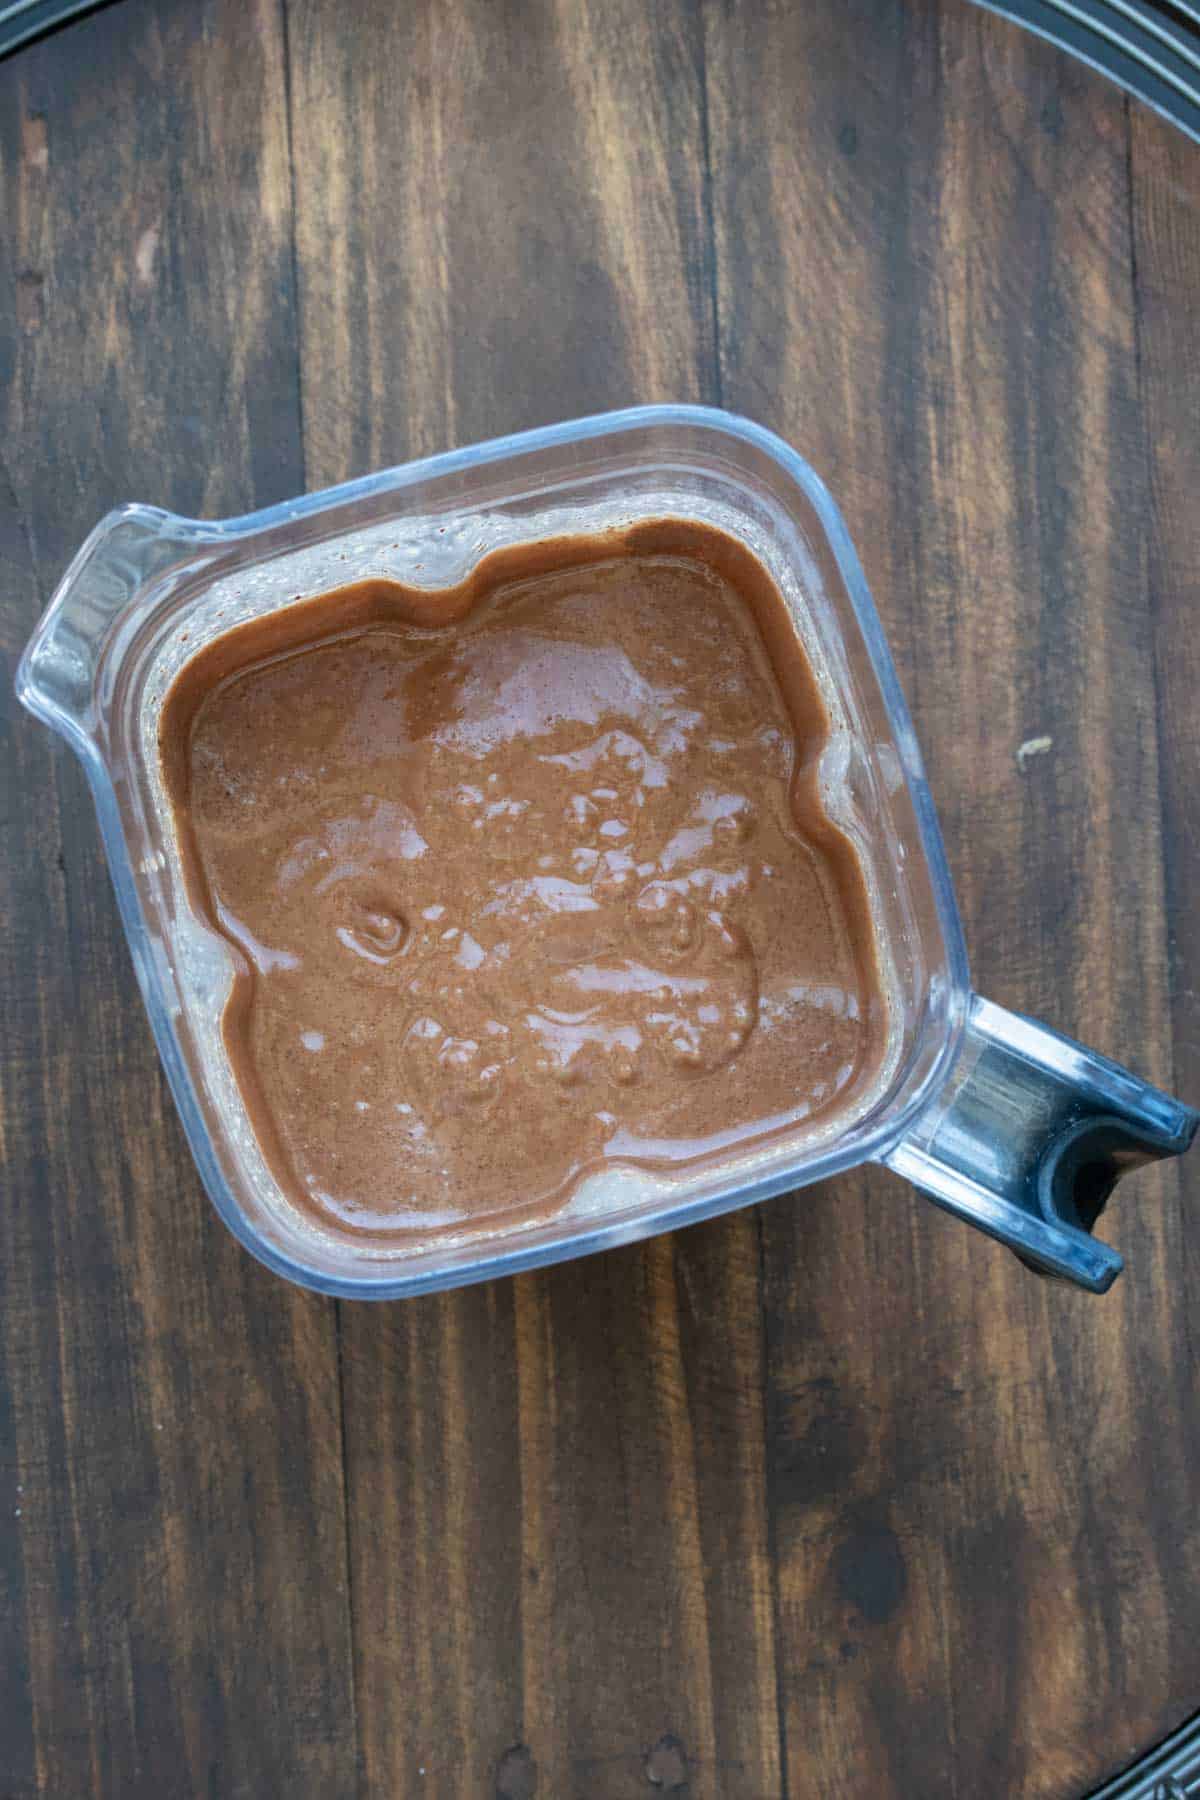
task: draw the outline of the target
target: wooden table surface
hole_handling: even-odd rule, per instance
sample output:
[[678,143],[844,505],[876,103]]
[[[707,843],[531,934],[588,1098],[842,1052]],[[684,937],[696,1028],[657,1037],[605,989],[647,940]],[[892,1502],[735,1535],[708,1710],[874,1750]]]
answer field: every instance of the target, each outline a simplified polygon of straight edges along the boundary
[[791,439],[830,482],[861,551],[923,739],[980,989],[1086,1039],[1193,1102],[1200,1098],[1200,151],[1082,66],[961,0],[360,0],[122,0],[0,65],[0,644],[4,657],[0,906],[0,1800],[469,1796],[597,1800],[679,1790],[703,1800],[1078,1796],[1200,1705],[1200,1156],[1135,1177],[1104,1223],[1130,1266],[1105,1300],[1044,1283],[881,1171],[854,1175],[681,1235],[495,1286],[394,1305],[339,1304],[289,1287],[251,1261],[217,1222],[193,1171],[142,1013],[79,766],[10,699],[15,659],[73,550],[104,509],[133,497],[204,516],[239,512],[448,445],[640,400],[708,400],[751,415]]

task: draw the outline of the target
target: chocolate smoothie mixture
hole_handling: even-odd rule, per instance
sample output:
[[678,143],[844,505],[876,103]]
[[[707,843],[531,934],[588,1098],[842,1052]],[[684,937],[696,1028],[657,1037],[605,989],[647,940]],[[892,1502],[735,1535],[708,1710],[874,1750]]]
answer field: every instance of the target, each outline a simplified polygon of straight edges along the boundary
[[855,1105],[883,1062],[889,1026],[864,879],[854,848],[823,812],[815,777],[829,717],[782,598],[759,563],[733,539],[700,524],[669,520],[491,553],[462,587],[434,592],[369,580],[232,630],[195,655],[163,706],[159,750],[193,905],[232,946],[239,971],[223,1022],[226,1049],[263,1153],[286,1195],[328,1227],[358,1234],[430,1233],[554,1210],[588,1173],[614,1162],[661,1168],[724,1152]]

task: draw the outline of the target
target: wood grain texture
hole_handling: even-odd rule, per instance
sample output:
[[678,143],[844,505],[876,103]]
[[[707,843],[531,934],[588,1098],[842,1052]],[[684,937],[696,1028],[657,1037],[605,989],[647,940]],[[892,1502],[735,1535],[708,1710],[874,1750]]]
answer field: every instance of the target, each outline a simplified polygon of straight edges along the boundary
[[[862,1174],[684,1234],[490,1288],[379,1308],[331,1305],[268,1277],[223,1232],[198,1191],[138,1004],[81,774],[9,700],[1,702],[0,993],[0,1800],[76,1795],[612,1797],[678,1791],[712,1800],[1077,1796],[1130,1759],[1200,1702],[1200,1424],[1195,1363],[1199,1162],[1144,1173],[1115,1201],[1111,1227],[1130,1269],[1104,1301],[1047,1285],[880,1173]],[[719,401],[781,430],[828,479],[859,546],[925,745],[980,989],[1086,1039],[1194,1101],[1200,1093],[1195,571],[1200,565],[1200,155],[1061,53],[958,0],[670,0],[650,10],[630,0],[260,0],[125,0],[0,66],[0,647],[9,671],[59,571],[104,508],[132,496],[199,513],[234,512],[415,454],[632,400]]]
[[[1130,246],[1128,110],[1118,93],[1018,30],[962,7],[863,5],[843,9],[764,7],[749,34],[742,14],[716,12],[709,53],[723,395],[804,447],[840,497],[898,655],[939,803],[979,987],[1105,1048],[1154,1080],[1173,1080],[1159,767],[1194,767],[1194,736],[1160,736],[1148,585],[1148,491]],[[1197,1195],[1196,1171],[1178,1167],[1141,1178],[1114,1222],[1131,1274],[1104,1303],[1037,1283],[877,1175],[765,1213],[771,1442],[782,1647],[805,1645],[785,1692],[786,1763],[791,1794],[1076,1794],[1190,1711],[1200,1679],[1200,1645],[1181,1646],[1171,1620],[1200,1604],[1196,1530],[1200,1459],[1178,1182]],[[1186,589],[1176,588],[1163,610],[1186,618]],[[1023,762],[1020,745],[1047,736],[1050,749]]]
[[355,1789],[340,1427],[332,1308],[269,1277],[229,1239],[202,1195],[157,1064],[106,875],[87,786],[76,762],[18,710],[11,692],[16,655],[69,556],[105,508],[137,496],[186,510],[236,510],[285,496],[301,482],[282,33],[272,6],[117,6],[0,66],[0,295],[0,525],[4,851],[0,866],[4,1203],[0,1215],[0,1791],[2,1796],[348,1794]]
[[[1168,957],[1173,1026],[1174,1080],[1189,1092],[1200,1088],[1200,918],[1193,900],[1200,874],[1200,709],[1200,643],[1194,626],[1200,586],[1200,433],[1196,429],[1196,381],[1200,366],[1200,326],[1195,301],[1200,274],[1200,184],[1188,144],[1136,106],[1131,112],[1131,163],[1137,363],[1149,492],[1147,591],[1154,643]],[[1178,1240],[1182,1272],[1197,1273],[1195,1232]],[[1188,1346],[1200,1349],[1194,1330]]]

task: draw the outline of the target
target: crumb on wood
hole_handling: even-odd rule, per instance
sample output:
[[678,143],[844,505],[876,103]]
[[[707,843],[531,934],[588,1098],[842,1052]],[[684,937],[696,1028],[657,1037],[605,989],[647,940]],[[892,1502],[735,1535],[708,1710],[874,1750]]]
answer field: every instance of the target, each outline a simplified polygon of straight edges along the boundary
[[1028,761],[1033,758],[1047,753],[1052,749],[1053,739],[1049,736],[1037,736],[1025,740],[1018,748],[1016,752],[1016,761],[1018,769],[1023,771]]

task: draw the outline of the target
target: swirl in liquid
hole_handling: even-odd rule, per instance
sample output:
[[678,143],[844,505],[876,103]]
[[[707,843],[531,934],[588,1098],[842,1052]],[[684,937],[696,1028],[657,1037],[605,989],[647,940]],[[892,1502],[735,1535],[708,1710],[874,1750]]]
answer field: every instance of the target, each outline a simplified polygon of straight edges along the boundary
[[193,904],[235,948],[240,971],[224,1019],[224,1039],[255,1133],[284,1192],[328,1225],[352,1232],[427,1234],[559,1207],[584,1175],[612,1160],[659,1167],[711,1156],[851,1104],[881,1064],[888,1027],[865,883],[854,849],[821,809],[814,768],[830,726],[817,684],[782,599],[758,561],[732,539],[703,525],[666,520],[599,536],[558,539],[492,554],[461,587],[438,593],[372,580],[294,606],[219,637],[185,667],[164,703],[159,746]]

